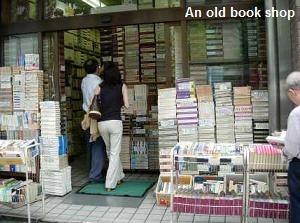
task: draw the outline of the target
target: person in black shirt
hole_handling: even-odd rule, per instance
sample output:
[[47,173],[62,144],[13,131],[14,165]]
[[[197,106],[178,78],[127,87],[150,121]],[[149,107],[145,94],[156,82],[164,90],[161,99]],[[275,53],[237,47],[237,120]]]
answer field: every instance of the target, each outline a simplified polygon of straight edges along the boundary
[[98,100],[101,105],[101,112],[102,116],[98,124],[99,131],[105,143],[107,151],[107,155],[109,159],[109,164],[107,172],[105,186],[108,192],[116,187],[122,180],[125,176],[123,172],[123,168],[120,160],[121,142],[122,142],[123,126],[121,116],[121,110],[122,106],[128,107],[128,100],[127,89],[126,85],[122,83],[121,76],[120,72],[115,64],[111,62],[107,62],[104,67],[103,78],[104,80],[102,84],[97,88],[95,93],[98,95]]

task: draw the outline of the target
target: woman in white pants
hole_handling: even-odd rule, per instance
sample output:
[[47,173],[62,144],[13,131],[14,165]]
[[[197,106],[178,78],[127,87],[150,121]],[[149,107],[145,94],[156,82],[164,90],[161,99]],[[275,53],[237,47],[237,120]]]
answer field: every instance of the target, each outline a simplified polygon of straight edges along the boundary
[[97,96],[98,94],[98,99],[101,105],[101,112],[102,116],[98,124],[99,131],[106,145],[107,154],[109,159],[109,166],[107,172],[105,186],[108,192],[109,191],[113,190],[122,180],[125,176],[123,172],[123,168],[120,159],[121,143],[122,139],[123,127],[121,116],[121,110],[122,106],[128,107],[128,100],[127,89],[126,85],[122,83],[121,75],[118,69],[114,63],[109,62],[104,65],[103,79],[105,80],[103,82],[96,91]]

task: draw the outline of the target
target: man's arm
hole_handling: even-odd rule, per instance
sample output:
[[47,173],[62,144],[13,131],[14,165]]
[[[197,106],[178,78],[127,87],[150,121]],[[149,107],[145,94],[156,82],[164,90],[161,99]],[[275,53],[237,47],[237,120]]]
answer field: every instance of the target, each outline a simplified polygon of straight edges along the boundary
[[300,148],[300,117],[299,117],[295,114],[291,114],[289,118],[288,119],[288,126],[286,135],[285,140],[285,146],[283,150],[284,155],[290,160],[294,158],[295,157],[300,158],[299,156]]

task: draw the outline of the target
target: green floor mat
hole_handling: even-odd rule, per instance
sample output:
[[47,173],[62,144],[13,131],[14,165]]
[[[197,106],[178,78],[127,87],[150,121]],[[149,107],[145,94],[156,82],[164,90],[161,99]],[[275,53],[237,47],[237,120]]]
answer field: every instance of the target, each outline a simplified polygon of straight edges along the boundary
[[126,180],[128,181],[124,181],[121,185],[118,185],[115,189],[110,192],[107,192],[105,188],[105,183],[91,183],[85,186],[78,191],[78,193],[96,195],[120,196],[137,197],[141,197],[157,182],[153,180],[140,181],[142,180]]

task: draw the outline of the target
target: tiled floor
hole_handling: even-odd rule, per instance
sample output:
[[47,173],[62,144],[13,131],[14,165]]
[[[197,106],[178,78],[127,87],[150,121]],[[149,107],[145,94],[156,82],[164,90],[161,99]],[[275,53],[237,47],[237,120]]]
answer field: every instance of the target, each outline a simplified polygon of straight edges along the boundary
[[[72,180],[73,192],[63,197],[48,196],[46,200],[45,216],[42,215],[41,201],[31,205],[31,212],[34,219],[39,219],[31,222],[61,222],[65,223],[70,222],[78,223],[82,222],[89,223],[108,223],[112,222],[119,223],[167,223],[171,222],[171,214],[169,208],[156,205],[156,202],[154,194],[154,187],[147,192],[146,197],[142,199],[119,197],[81,195],[75,194],[87,181],[87,171],[83,166],[73,165],[72,174]],[[231,223],[240,223],[240,217],[212,217],[190,214],[180,214],[178,217],[178,222],[185,223],[205,223],[209,222],[214,223],[226,222]],[[10,216],[23,218],[26,217],[26,208],[22,207],[17,209],[12,209],[4,205],[0,205],[0,215],[5,216]],[[157,179],[157,175],[145,174],[126,174],[126,179],[130,179],[139,178],[137,179],[153,178]],[[249,223],[270,223],[274,220],[266,219],[250,219]],[[25,221],[10,221],[0,218],[0,222],[27,222]],[[274,221],[276,223],[285,223],[288,221]],[[174,213],[173,215],[174,223],[176,217]]]

